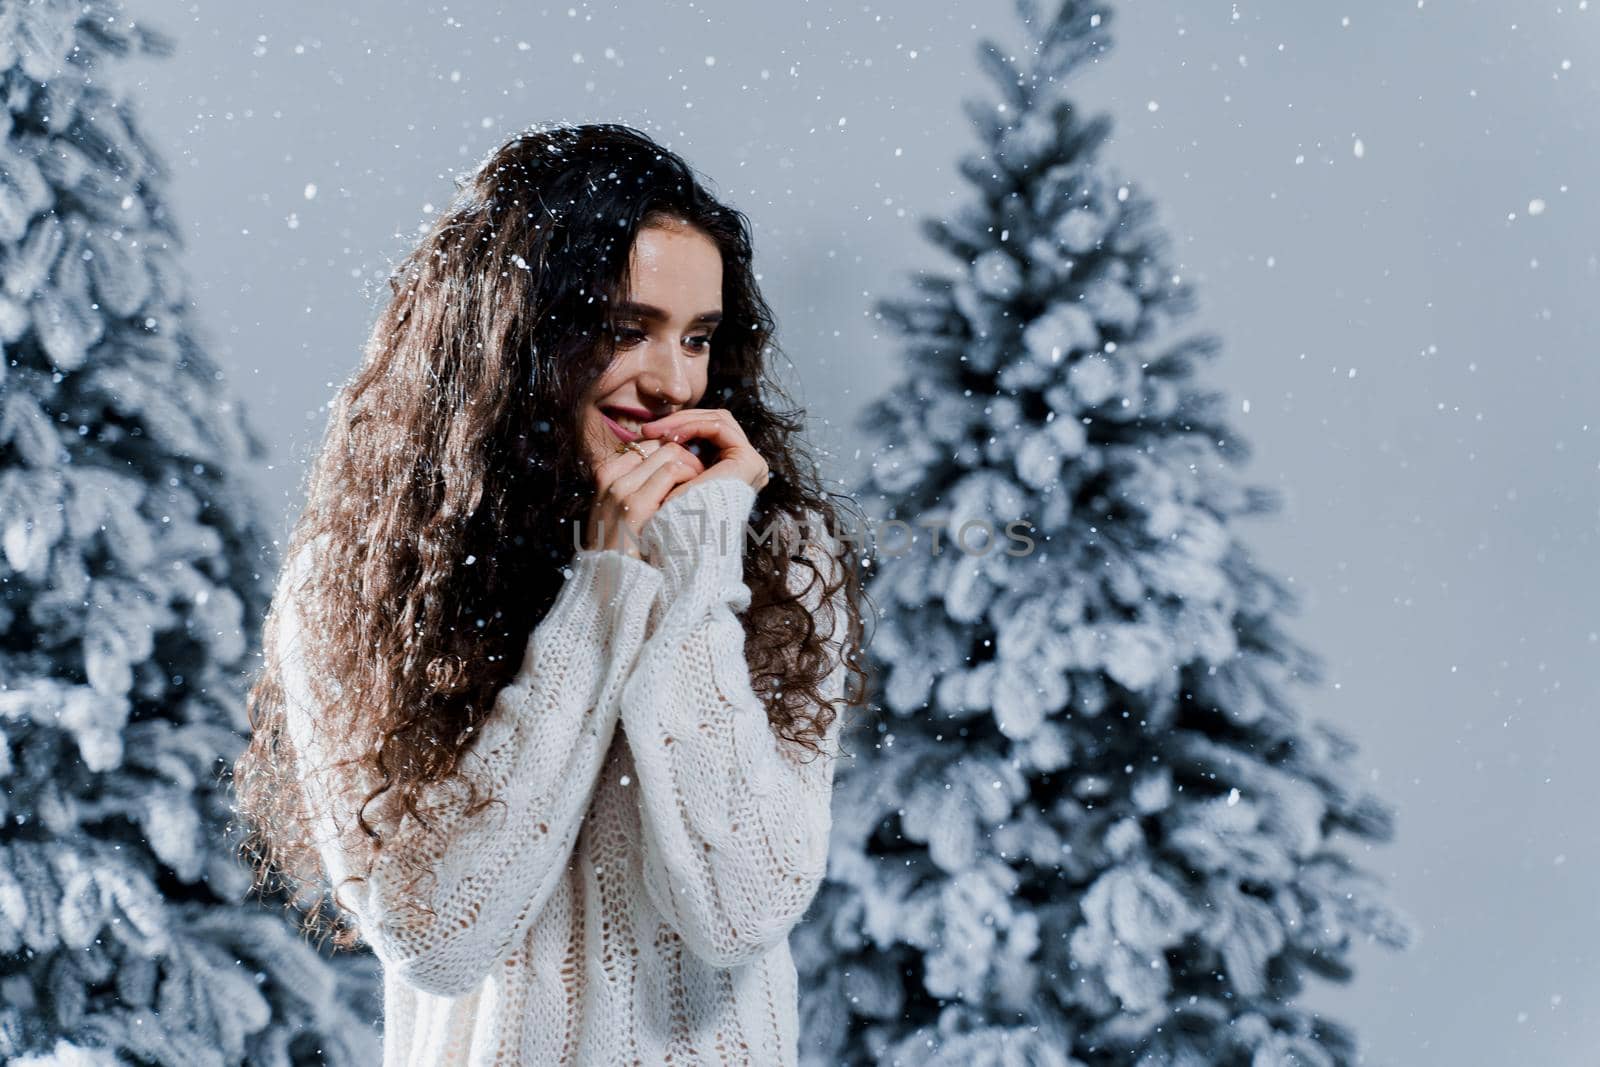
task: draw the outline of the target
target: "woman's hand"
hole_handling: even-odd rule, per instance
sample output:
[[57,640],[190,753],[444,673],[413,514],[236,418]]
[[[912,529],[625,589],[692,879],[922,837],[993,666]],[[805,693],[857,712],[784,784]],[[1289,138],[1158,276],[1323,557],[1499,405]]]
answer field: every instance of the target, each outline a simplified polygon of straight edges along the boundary
[[677,443],[646,439],[634,442],[643,455],[631,448],[620,453],[613,453],[594,470],[597,490],[584,539],[585,546],[591,549],[613,549],[640,559],[638,539],[643,526],[669,496],[669,491],[703,473],[705,465],[691,452]]
[[718,477],[736,476],[760,491],[770,481],[769,465],[750,443],[745,433],[727,409],[707,409],[691,408],[681,410],[644,424],[640,429],[646,438],[678,443],[697,438],[708,440],[719,452],[717,462],[666,495],[667,501],[686,490],[689,484]]

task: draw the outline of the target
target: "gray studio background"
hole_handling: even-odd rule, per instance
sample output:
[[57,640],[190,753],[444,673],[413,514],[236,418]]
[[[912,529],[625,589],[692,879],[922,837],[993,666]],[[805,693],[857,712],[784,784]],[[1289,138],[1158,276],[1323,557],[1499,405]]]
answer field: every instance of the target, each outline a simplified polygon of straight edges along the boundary
[[[1118,120],[1107,158],[1160,200],[1183,272],[1198,281],[1203,311],[1187,328],[1221,333],[1226,353],[1208,377],[1236,400],[1235,420],[1257,448],[1246,477],[1287,491],[1288,510],[1246,532],[1266,563],[1306,593],[1295,633],[1326,657],[1330,680],[1305,706],[1355,733],[1375,788],[1398,806],[1398,841],[1363,856],[1424,928],[1410,954],[1362,948],[1352,986],[1314,985],[1305,1000],[1358,1026],[1379,1064],[1591,1064],[1600,1060],[1600,853],[1596,840],[1600,622],[1595,605],[1600,425],[1597,93],[1600,3],[1356,2],[1328,6],[1141,0],[1118,5],[1113,55],[1076,84],[1079,102]],[[833,473],[846,478],[856,453],[855,412],[899,373],[892,341],[875,332],[869,306],[919,264],[947,269],[915,232],[918,216],[948,211],[966,195],[953,163],[973,142],[959,99],[985,85],[972,55],[980,32],[1020,45],[1021,33],[1005,2],[529,4],[290,1],[267,6],[149,1],[132,9],[178,37],[177,57],[135,65],[145,126],[170,165],[199,324],[273,452],[258,481],[283,531],[300,504],[300,482],[334,388],[354,370],[390,264],[451,192],[451,177],[516,128],[545,119],[629,121],[680,151],[753,221],[766,292]]]

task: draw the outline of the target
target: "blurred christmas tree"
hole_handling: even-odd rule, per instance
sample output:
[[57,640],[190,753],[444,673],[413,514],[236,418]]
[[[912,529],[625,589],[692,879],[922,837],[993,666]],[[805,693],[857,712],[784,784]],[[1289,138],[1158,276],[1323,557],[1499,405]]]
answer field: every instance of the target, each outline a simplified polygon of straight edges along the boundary
[[116,3],[0,0],[0,424],[0,1037],[0,1058],[8,1063],[367,1064],[378,1062],[374,962],[357,957],[331,964],[303,939],[290,913],[276,914],[248,895],[252,873],[238,855],[225,772],[245,742],[244,669],[268,596],[261,524],[245,485],[244,462],[260,450],[187,323],[179,235],[163,203],[164,169],[136,126],[125,93],[111,88],[108,56],[170,53],[170,40],[128,20]]
[[987,149],[960,164],[980,199],[924,232],[964,265],[957,278],[920,274],[915,298],[880,302],[880,314],[906,339],[907,380],[871,406],[862,423],[878,440],[864,502],[875,519],[940,526],[940,549],[880,527],[872,594],[883,612],[872,646],[875,702],[887,711],[874,733],[846,741],[856,761],[839,773],[829,879],[793,940],[802,992],[802,1044],[806,1063],[1105,1065],[1343,1065],[1358,1062],[1354,1032],[1295,1004],[1307,971],[1347,981],[1356,937],[1405,948],[1417,932],[1378,882],[1334,847],[1337,830],[1375,842],[1391,838],[1392,810],[1362,790],[1349,739],[1297,712],[1291,684],[1320,682],[1319,659],[1289,638],[1282,621],[1301,607],[1287,585],[1262,572],[1236,537],[1234,518],[1280,510],[1282,501],[1230,472],[1249,448],[1225,422],[1226,399],[1197,385],[1194,368],[1219,350],[1215,337],[1164,339],[1195,299],[1166,261],[1152,203],[1094,159],[1111,123],[1085,116],[1064,97],[1065,77],[1107,50],[1105,7],[1068,1],[1046,22],[1030,1],[1016,6],[1039,48],[1025,64],[987,40],[979,51],[1001,100],[966,105]]

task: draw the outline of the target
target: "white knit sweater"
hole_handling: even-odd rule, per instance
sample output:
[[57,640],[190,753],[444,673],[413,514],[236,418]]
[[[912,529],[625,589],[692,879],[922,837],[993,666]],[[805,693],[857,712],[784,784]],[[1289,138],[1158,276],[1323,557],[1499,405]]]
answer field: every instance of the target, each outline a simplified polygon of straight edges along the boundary
[[[366,811],[388,840],[369,881],[351,883],[340,893],[384,968],[384,1067],[724,1064],[786,1065],[797,1061],[797,984],[787,936],[810,904],[825,872],[839,717],[826,734],[823,757],[777,737],[751,685],[740,617],[751,599],[741,571],[755,489],[733,477],[696,484],[660,508],[640,536],[644,560],[613,550],[582,550],[460,769],[504,801],[463,819],[465,790],[435,789],[425,802],[433,833],[406,815],[396,833],[377,800]],[[372,788],[346,768],[330,788],[303,778],[307,800],[323,819],[319,847],[333,887],[351,870],[350,855],[369,855],[350,799]],[[304,768],[328,753],[298,655],[292,596],[280,595],[280,646],[290,734]],[[820,614],[820,587],[804,593],[822,634],[833,633],[834,666],[822,690],[830,699],[843,692],[844,607]],[[432,918],[398,897],[405,856],[422,857],[438,875],[419,884]],[[836,544],[820,529],[806,548],[824,575],[837,576]],[[762,547],[751,549],[788,567],[791,589],[804,590],[812,571]]]

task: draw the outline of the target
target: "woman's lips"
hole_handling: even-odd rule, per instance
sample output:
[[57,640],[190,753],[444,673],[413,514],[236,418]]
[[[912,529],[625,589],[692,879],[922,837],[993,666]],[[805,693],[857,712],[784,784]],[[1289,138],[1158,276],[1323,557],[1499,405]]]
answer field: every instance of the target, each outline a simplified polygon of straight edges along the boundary
[[613,420],[602,411],[602,417],[612,432],[619,440],[629,442],[643,439],[643,434],[630,431]]

